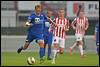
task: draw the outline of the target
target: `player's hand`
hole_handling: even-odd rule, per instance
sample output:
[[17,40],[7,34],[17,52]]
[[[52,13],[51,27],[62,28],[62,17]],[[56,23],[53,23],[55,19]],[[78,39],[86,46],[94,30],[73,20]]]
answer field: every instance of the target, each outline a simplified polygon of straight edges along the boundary
[[24,25],[28,26],[32,26],[32,23],[26,22],[26,24]]
[[65,31],[69,31],[68,27],[66,30],[65,28]]
[[69,31],[69,29],[65,29],[65,31]]
[[66,25],[64,28],[65,28],[65,31],[69,31],[69,29]]

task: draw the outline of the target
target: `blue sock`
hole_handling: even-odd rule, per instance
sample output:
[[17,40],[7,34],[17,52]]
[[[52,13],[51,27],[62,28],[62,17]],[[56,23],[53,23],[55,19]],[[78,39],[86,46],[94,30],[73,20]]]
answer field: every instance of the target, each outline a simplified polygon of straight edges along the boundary
[[44,55],[45,57],[45,53],[46,45],[44,45]]
[[44,55],[42,56],[45,56],[45,47],[44,50]]
[[97,46],[97,52],[99,56],[99,48]]
[[51,47],[49,48],[48,49],[48,58],[50,58],[51,51]]
[[39,50],[40,55],[40,59],[43,59],[44,53],[44,48],[40,47],[40,52]]

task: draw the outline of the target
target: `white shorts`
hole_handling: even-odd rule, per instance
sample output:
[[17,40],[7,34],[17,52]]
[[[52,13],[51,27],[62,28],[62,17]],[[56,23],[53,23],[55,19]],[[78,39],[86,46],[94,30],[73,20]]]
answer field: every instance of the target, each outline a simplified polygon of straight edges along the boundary
[[59,47],[64,48],[65,48],[65,39],[63,38],[57,37],[53,37],[53,39],[52,46],[54,43],[58,43],[59,45]]
[[75,34],[76,40],[77,41],[81,41],[83,39],[83,35],[81,34]]

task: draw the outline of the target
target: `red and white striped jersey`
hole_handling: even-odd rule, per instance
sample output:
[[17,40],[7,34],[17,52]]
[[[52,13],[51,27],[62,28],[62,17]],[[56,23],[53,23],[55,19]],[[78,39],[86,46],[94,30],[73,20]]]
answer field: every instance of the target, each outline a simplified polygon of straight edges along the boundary
[[86,17],[82,18],[76,17],[78,18],[75,18],[71,25],[72,25],[73,28],[76,28],[76,32],[74,33],[79,34],[83,34],[84,36],[85,32],[85,28],[88,28],[89,25],[88,20]]
[[55,26],[53,29],[53,35],[58,37],[65,38],[65,26],[69,27],[69,20],[65,18],[64,19],[58,18],[54,18],[54,20],[53,21],[58,25],[60,26]]

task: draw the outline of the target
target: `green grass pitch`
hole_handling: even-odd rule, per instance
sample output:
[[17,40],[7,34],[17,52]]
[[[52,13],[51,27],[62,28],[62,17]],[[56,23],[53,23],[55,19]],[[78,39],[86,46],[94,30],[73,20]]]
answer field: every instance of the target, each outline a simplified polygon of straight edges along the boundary
[[[46,57],[44,63],[40,64],[39,57],[39,53],[37,52],[23,52],[19,54],[16,52],[1,52],[1,66],[99,66],[99,58],[97,54],[95,53],[87,53],[87,56],[84,58],[80,58],[80,57],[79,53],[75,53],[71,56],[70,57],[69,53],[65,53],[61,55],[58,55],[56,58],[56,64],[51,64],[51,60],[47,60]],[[36,63],[33,65],[28,65],[27,62],[27,58],[29,57],[32,56],[36,59]]]

